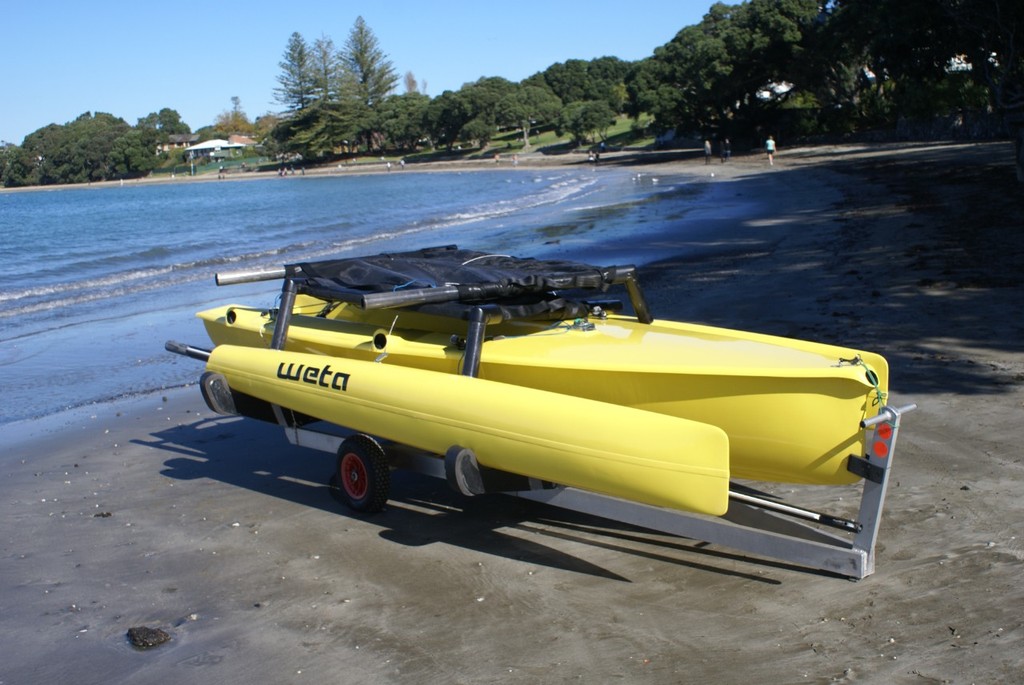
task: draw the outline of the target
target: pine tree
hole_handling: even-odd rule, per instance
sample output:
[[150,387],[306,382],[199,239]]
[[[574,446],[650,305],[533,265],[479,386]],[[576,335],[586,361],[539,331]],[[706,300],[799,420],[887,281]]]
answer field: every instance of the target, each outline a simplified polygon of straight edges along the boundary
[[283,105],[290,111],[301,111],[310,105],[314,98],[313,57],[305,40],[298,32],[294,32],[289,39],[283,58],[279,65],[282,71],[276,79],[280,85],[274,91],[276,101]]
[[343,66],[333,41],[330,37],[324,35],[316,40],[310,52],[310,72],[312,83],[313,98],[321,104],[326,105],[336,105],[341,98],[343,75]]
[[399,80],[392,63],[380,48],[376,37],[360,15],[356,20],[347,40],[342,55],[345,67],[352,75],[358,85],[358,96],[363,103],[372,109],[394,90]]

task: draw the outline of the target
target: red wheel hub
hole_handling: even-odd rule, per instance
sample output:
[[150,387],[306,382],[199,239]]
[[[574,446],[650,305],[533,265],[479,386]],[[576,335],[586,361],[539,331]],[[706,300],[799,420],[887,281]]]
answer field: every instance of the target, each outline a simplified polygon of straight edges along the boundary
[[360,499],[366,495],[368,486],[368,475],[365,466],[360,458],[354,454],[348,453],[343,457],[341,465],[341,474],[342,485],[349,496],[355,499]]

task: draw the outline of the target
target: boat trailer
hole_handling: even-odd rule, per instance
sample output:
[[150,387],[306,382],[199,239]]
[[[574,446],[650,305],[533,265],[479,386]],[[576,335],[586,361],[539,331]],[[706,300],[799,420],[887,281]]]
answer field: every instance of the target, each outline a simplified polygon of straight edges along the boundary
[[[338,455],[338,488],[348,503],[358,509],[366,498],[378,497],[382,506],[387,497],[386,468],[405,469],[445,480],[466,497],[497,492],[654,531],[723,546],[762,557],[859,580],[874,572],[876,543],[891,470],[894,449],[902,414],[917,408],[912,404],[899,408],[883,407],[878,415],[864,422],[866,455],[849,457],[850,469],[864,478],[858,515],[853,521],[792,506],[735,485],[730,491],[730,506],[725,516],[713,517],[643,504],[480,467],[471,451],[454,445],[442,459],[398,444],[381,444],[365,435],[343,436],[313,427],[288,425],[286,412],[277,411],[290,443]],[[846,535],[831,533],[821,527],[838,529]],[[379,450],[377,457],[366,457],[366,452]]]
[[[454,444],[443,456],[420,451],[402,444],[379,441],[365,434],[350,433],[337,424],[313,421],[288,409],[233,392],[220,375],[206,372],[199,382],[206,405],[219,414],[248,416],[279,424],[291,444],[337,455],[336,488],[348,505],[357,511],[370,512],[383,510],[390,492],[390,469],[403,469],[446,480],[453,489],[466,496],[501,493],[658,532],[718,545],[804,568],[820,570],[859,581],[875,571],[875,550],[902,414],[917,408],[913,403],[900,408],[882,406],[877,415],[863,422],[865,454],[848,458],[848,469],[863,479],[860,504],[856,519],[850,520],[787,504],[753,489],[735,484],[729,489],[730,507],[724,515],[716,517],[652,506],[584,490],[541,481],[479,465],[472,451]],[[210,350],[168,341],[166,350],[202,361],[209,359]],[[824,529],[837,529],[841,535]]]

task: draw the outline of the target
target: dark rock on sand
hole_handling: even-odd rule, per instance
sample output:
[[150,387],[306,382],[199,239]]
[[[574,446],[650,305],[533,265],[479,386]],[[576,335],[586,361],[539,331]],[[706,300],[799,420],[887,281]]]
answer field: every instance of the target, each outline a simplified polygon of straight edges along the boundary
[[170,635],[162,629],[143,626],[129,628],[127,632],[128,639],[133,646],[140,649],[148,649],[159,645],[170,640]]

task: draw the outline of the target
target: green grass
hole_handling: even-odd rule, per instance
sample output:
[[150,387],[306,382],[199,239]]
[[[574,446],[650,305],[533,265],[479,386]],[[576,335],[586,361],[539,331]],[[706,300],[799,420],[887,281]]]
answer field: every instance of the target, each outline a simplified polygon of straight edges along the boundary
[[[539,151],[548,154],[561,154],[587,150],[601,141],[600,136],[581,147],[575,147],[570,136],[564,135],[560,136],[551,128],[547,128],[530,136],[530,146],[527,150],[523,144],[522,135],[518,129],[504,131],[494,136],[485,148],[471,147],[466,143],[461,143],[461,150],[451,150],[423,151],[404,156],[407,161],[484,160],[492,160],[495,154],[508,155]],[[641,148],[651,146],[655,138],[653,134],[643,132],[650,119],[642,118],[639,128],[632,119],[626,116],[618,116],[614,124],[605,132],[605,141],[607,146],[613,149],[627,147]]]

